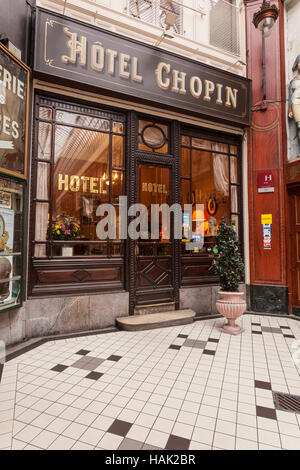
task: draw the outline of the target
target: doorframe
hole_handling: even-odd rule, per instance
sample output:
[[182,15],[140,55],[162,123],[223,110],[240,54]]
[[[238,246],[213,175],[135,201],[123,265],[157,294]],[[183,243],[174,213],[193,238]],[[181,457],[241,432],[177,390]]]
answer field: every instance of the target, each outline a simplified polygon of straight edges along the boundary
[[[127,149],[126,161],[127,185],[128,207],[137,202],[138,192],[138,164],[151,164],[170,168],[170,184],[172,192],[172,204],[176,203],[181,204],[180,170],[180,125],[178,121],[165,120],[159,118],[154,120],[169,125],[169,154],[152,153],[138,150],[138,119],[148,119],[153,120],[153,116],[142,115],[132,111],[127,114]],[[136,246],[136,242],[128,238],[126,254],[126,271],[128,283],[127,286],[129,293],[129,315],[134,315],[135,303],[136,279],[135,250]],[[179,294],[180,284],[180,240],[173,240],[173,249],[174,257],[173,261],[174,297],[175,309],[178,310],[180,302]],[[134,218],[128,217],[128,225]]]
[[287,272],[289,303],[289,313],[293,315],[296,308],[299,311],[298,316],[300,312],[300,307],[293,305],[293,298],[295,294],[294,289],[294,282],[292,273],[293,263],[293,253],[295,253],[295,248],[291,234],[292,228],[292,217],[291,215],[292,199],[296,192],[300,194],[300,183],[294,184],[288,184],[287,187],[287,218],[286,216],[287,222],[287,240],[291,240],[291,243],[287,243],[288,251],[288,267]]

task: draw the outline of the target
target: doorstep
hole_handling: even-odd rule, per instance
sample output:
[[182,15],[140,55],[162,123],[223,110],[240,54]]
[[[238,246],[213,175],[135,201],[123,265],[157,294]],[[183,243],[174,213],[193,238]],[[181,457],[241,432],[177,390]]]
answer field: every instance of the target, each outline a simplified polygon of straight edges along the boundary
[[143,315],[137,315],[126,317],[121,317],[116,319],[116,325],[121,329],[127,331],[139,331],[167,327],[182,325],[185,325],[193,322],[196,315],[196,312],[190,309],[185,309],[187,310],[182,310],[163,312],[149,314]]

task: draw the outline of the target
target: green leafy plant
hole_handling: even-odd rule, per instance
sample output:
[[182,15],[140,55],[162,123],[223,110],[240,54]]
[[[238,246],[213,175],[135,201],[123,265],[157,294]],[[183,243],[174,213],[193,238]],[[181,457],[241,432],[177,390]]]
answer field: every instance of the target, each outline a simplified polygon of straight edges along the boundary
[[239,282],[243,280],[244,276],[244,264],[239,251],[239,244],[237,235],[232,226],[227,224],[225,220],[222,220],[219,227],[216,237],[216,244],[213,252],[218,253],[217,258],[212,262],[212,267],[217,275],[219,276],[221,288],[224,291],[234,292],[238,291]]

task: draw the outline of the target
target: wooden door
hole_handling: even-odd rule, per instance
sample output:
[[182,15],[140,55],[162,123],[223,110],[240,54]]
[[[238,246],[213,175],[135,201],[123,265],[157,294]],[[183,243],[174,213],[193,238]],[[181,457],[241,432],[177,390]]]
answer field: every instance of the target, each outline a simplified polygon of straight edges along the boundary
[[292,305],[293,309],[300,308],[300,189],[296,190],[298,191],[293,191],[290,195],[290,238],[291,242],[290,249],[290,262],[291,270],[292,292]]
[[153,304],[174,302],[173,242],[172,226],[167,238],[165,231],[166,229],[163,225],[161,217],[158,228],[159,238],[153,239],[151,232],[151,209],[152,205],[156,204],[160,205],[165,204],[171,205],[172,198],[171,175],[171,169],[163,166],[147,164],[139,164],[138,169],[138,203],[144,205],[147,209],[147,227],[145,227],[146,234],[143,238],[139,238],[136,243],[135,256],[136,273],[135,306],[145,306]]

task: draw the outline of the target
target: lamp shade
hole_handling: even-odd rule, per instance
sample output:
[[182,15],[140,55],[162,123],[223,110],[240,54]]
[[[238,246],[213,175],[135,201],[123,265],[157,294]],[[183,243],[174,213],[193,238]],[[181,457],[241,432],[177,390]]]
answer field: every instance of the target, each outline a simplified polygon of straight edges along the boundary
[[260,10],[254,14],[253,19],[253,23],[258,30],[262,31],[266,35],[270,32],[276,21],[279,15],[279,9],[274,4],[270,6],[270,2],[265,0],[261,6]]

